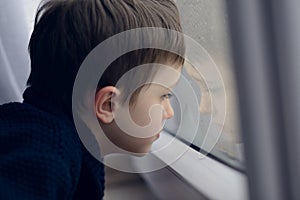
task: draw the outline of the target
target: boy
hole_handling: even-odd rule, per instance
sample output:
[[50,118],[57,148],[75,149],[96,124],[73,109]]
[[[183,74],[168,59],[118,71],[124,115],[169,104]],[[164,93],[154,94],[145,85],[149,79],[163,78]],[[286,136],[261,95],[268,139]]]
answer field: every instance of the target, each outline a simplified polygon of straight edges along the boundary
[[[12,103],[0,106],[0,199],[101,199],[104,194],[104,177],[103,164],[90,155],[81,142],[73,122],[72,109],[72,94],[75,78],[83,61],[92,49],[108,38],[123,31],[143,27],[159,27],[181,32],[178,10],[173,0],[51,0],[43,3],[40,7],[36,16],[34,30],[30,39],[29,48],[31,63],[31,72],[28,82],[28,87],[23,95],[24,103]],[[140,49],[126,53],[112,63],[105,71],[98,84],[95,96],[94,106],[94,112],[105,134],[109,140],[120,148],[133,153],[146,153],[150,148],[153,141],[158,137],[157,133],[153,136],[140,138],[124,133],[116,122],[117,118],[114,113],[119,110],[114,103],[113,98],[120,102],[129,95],[126,87],[116,87],[118,80],[125,74],[136,66],[151,63],[169,65],[179,72],[184,61],[183,57],[173,53],[157,49]],[[129,108],[133,123],[142,127],[147,125],[151,120],[148,116],[149,109],[154,105],[160,105],[163,111],[159,121],[167,119],[174,115],[169,100],[169,89],[153,84],[147,84],[134,91],[129,103]],[[168,74],[168,70],[153,67],[149,65],[138,77],[144,79],[151,80],[167,78],[162,74]],[[183,40],[179,38],[175,43],[180,52],[184,53],[184,45]],[[176,81],[177,77],[171,80]]]

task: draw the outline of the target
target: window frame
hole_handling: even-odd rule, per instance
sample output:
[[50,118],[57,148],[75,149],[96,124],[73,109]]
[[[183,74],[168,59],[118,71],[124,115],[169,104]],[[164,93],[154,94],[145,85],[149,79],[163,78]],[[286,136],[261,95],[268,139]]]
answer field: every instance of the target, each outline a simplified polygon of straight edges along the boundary
[[[217,199],[248,200],[247,177],[245,174],[207,156],[189,147],[188,150],[177,160],[166,167],[173,172],[173,176],[179,177],[186,184],[192,187],[208,199]],[[185,148],[186,144],[179,139],[175,138],[165,131],[162,131],[160,137],[161,142],[169,143],[167,142],[174,139],[173,148],[168,148],[168,151],[163,154],[154,154],[158,159],[164,162],[177,149]],[[146,181],[151,185],[154,193],[164,193],[166,196],[170,191],[160,187],[158,182],[147,173],[142,175]],[[143,165],[139,165],[139,162],[133,162],[133,166],[139,169],[143,169]],[[174,190],[172,195],[177,193],[182,196],[181,191]],[[166,180],[168,177],[164,177]],[[190,194],[186,194],[187,197]]]

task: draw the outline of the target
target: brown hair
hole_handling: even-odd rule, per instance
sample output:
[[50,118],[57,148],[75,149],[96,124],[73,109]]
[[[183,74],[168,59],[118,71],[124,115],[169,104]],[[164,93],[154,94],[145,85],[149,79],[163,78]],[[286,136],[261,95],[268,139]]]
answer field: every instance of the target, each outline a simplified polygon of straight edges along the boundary
[[[173,0],[48,0],[41,3],[36,15],[34,28],[29,45],[29,49],[31,60],[31,73],[27,83],[41,93],[52,98],[67,98],[69,103],[75,78],[81,64],[90,51],[103,41],[108,38],[118,33],[135,28],[146,27],[160,27],[181,32],[182,30],[180,23],[179,14],[175,4]],[[107,70],[99,81],[98,88],[101,88],[110,85],[114,86],[120,77],[135,66],[147,63],[155,62],[166,64],[167,60],[172,62],[178,66],[183,64],[184,58],[174,53],[157,49],[141,49],[126,54],[115,60]],[[183,39],[176,42],[182,53],[185,49]]]

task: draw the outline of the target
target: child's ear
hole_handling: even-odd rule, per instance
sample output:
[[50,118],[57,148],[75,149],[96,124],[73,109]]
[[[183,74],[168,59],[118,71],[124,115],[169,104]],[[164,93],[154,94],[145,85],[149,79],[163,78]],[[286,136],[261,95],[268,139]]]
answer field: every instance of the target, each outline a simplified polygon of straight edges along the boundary
[[112,86],[109,86],[102,88],[96,92],[95,99],[95,110],[97,118],[102,122],[106,124],[108,124],[112,122],[114,118],[113,113],[114,105],[112,101],[112,98],[115,96],[119,94],[119,90],[116,88]]

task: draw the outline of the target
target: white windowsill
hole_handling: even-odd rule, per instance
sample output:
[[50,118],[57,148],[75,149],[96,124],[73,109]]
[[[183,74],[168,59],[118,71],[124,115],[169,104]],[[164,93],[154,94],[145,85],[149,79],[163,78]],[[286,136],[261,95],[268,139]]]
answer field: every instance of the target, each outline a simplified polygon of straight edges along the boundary
[[[191,185],[201,193],[210,199],[223,200],[223,199],[238,200],[247,200],[248,198],[247,178],[244,174],[217,161],[211,158],[202,156],[204,155],[200,153],[189,147],[188,150],[174,162],[169,166],[172,170],[180,175],[185,181]],[[186,144],[176,138],[170,148],[166,148],[163,153],[159,153],[155,154],[160,160],[165,161],[169,160],[169,158],[173,156],[176,150],[186,148]],[[162,132],[159,139],[158,143],[165,144],[174,139],[172,136],[165,132]],[[138,163],[134,163],[135,167],[141,167]],[[154,148],[158,145],[154,143]]]

